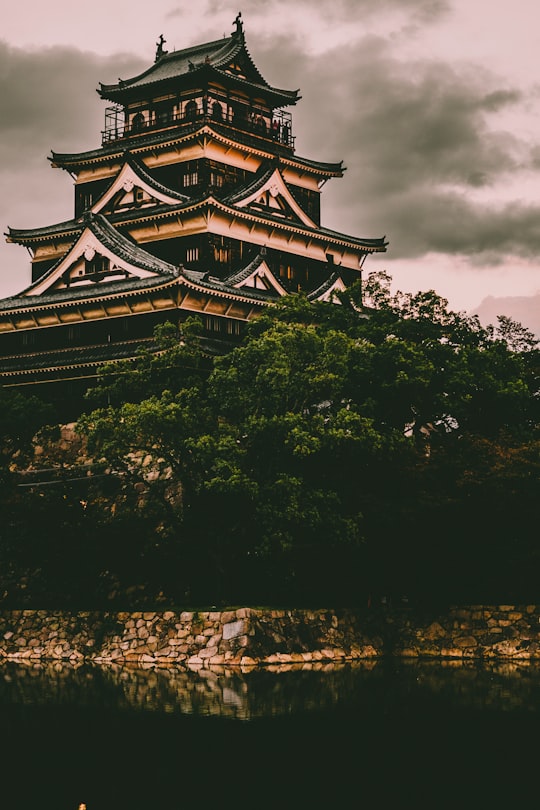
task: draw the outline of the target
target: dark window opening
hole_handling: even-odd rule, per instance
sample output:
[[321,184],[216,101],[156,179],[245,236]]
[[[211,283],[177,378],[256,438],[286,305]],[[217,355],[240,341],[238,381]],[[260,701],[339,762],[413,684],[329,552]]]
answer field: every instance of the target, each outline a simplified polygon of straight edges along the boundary
[[89,275],[97,273],[103,273],[108,271],[110,266],[110,261],[108,257],[103,256],[99,255],[95,255],[91,260],[85,259],[85,274]]
[[197,108],[197,104],[193,99],[187,102],[185,109],[185,118],[190,121],[196,120],[198,111]]
[[223,109],[221,104],[217,101],[212,104],[212,120],[219,121],[223,120]]
[[141,112],[137,112],[134,116],[132,120],[132,128],[134,132],[139,132],[146,127],[146,122],[144,116]]

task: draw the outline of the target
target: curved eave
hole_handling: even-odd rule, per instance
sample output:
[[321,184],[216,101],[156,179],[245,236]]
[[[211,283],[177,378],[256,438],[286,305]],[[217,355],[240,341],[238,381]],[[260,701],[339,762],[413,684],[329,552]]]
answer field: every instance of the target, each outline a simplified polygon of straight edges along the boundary
[[[156,180],[141,160],[128,152],[126,156],[126,163],[133,171],[135,175],[153,191],[167,195],[167,196],[176,198],[180,202],[187,202],[189,199],[188,195],[180,193],[175,189],[169,187]],[[110,185],[114,184],[114,177]],[[121,168],[117,176],[119,175],[122,170]]]
[[366,239],[351,239],[342,234],[320,230],[314,230],[292,223],[288,220],[275,220],[255,213],[247,209],[236,208],[218,200],[214,197],[207,197],[188,206],[182,206],[168,207],[162,211],[142,212],[136,217],[122,219],[121,224],[125,226],[134,225],[147,221],[154,221],[158,219],[174,218],[191,213],[206,207],[211,207],[235,218],[257,223],[269,228],[292,232],[310,240],[334,244],[368,253],[385,252],[388,243],[384,238]]
[[[61,372],[86,368],[101,368],[105,363],[135,360],[139,355],[139,348],[146,343],[150,344],[154,343],[153,339],[132,341],[132,350],[124,354],[110,355],[105,354],[100,358],[85,358],[68,360],[64,363],[58,362],[47,365],[29,365],[25,368],[5,369],[0,369],[0,377],[5,378],[26,376],[56,372]],[[41,358],[54,353],[52,352],[42,353]],[[53,354],[60,355],[63,350],[58,350]],[[36,361],[41,356],[37,353],[35,353]],[[162,351],[156,348],[156,355]],[[20,356],[23,360],[27,355]],[[74,353],[72,349],[66,351]]]
[[274,303],[274,299],[268,298],[262,293],[258,294],[255,290],[253,293],[239,293],[237,288],[223,287],[217,284],[207,283],[203,281],[199,281],[189,278],[182,270],[178,280],[187,287],[200,293],[243,303],[252,305],[266,306]]
[[[54,168],[61,168],[69,170],[74,170],[79,167],[83,168],[89,165],[101,163],[122,161],[124,155],[127,150],[133,155],[153,153],[156,148],[175,147],[208,135],[214,137],[218,142],[235,147],[247,154],[254,154],[263,158],[271,159],[275,157],[274,152],[238,141],[227,135],[222,134],[207,122],[192,125],[189,130],[176,134],[171,134],[170,130],[163,130],[156,132],[154,136],[146,134],[130,141],[128,146],[123,138],[121,144],[114,142],[107,146],[81,153],[53,153],[48,158]],[[254,141],[257,137],[249,133]]]
[[[218,142],[235,148],[247,154],[252,154],[263,159],[271,160],[275,158],[275,153],[267,149],[238,141],[214,127],[206,121],[185,132],[173,136],[168,130],[156,132],[154,138],[149,138],[148,134],[141,136],[139,141],[134,139],[127,144],[124,138],[121,144],[116,142],[100,148],[80,153],[57,153],[53,151],[49,157],[52,167],[73,171],[93,165],[110,162],[121,162],[128,148],[130,153],[140,155],[154,152],[156,148],[177,147],[204,136],[211,136]],[[282,164],[320,178],[341,177],[344,170],[342,160],[338,163],[319,162],[288,155],[279,155]]]
[[279,161],[285,165],[293,167],[300,170],[304,173],[313,174],[321,178],[342,177],[345,170],[343,165],[343,161],[336,163],[328,163],[305,160],[301,158],[282,156]]
[[142,96],[147,97],[158,93],[179,91],[181,82],[185,89],[194,87],[206,88],[210,81],[214,81],[224,86],[235,87],[248,95],[259,95],[267,98],[269,106],[276,108],[294,105],[301,99],[297,90],[287,90],[273,87],[265,83],[258,83],[230,72],[206,64],[198,67],[188,73],[164,78],[158,78],[154,81],[135,86],[127,86],[115,92],[101,97],[114,103],[127,103],[137,100]]
[[[267,82],[259,71],[246,47],[243,35],[233,35],[225,40],[218,40],[165,55],[138,76],[109,85],[101,84],[97,90],[102,99],[114,102],[119,102],[172,87],[178,88],[179,83],[192,85],[199,80],[204,84],[213,77],[230,85],[234,85],[264,94],[269,97],[276,106],[287,106],[295,104],[299,99],[298,90],[288,90],[274,87]],[[232,73],[224,69],[232,59],[236,58],[240,53],[247,59],[255,76],[255,80]],[[193,69],[186,69],[186,63],[194,65]],[[175,61],[179,64],[175,73],[174,65]],[[209,61],[204,61],[207,56]]]
[[[16,303],[12,306],[0,307],[0,318],[17,314],[27,314],[35,311],[44,312],[49,309],[54,310],[84,306],[86,301],[93,304],[130,297],[144,295],[173,286],[178,283],[179,278],[176,276],[172,278],[160,280],[151,285],[134,287],[116,291],[111,289],[105,292],[95,289],[95,295],[91,294],[92,288],[88,287],[84,290],[71,290],[71,297],[64,300],[60,295],[49,298],[46,302],[42,301],[40,296],[31,296],[25,297],[25,304]],[[85,292],[89,294],[84,294],[79,297],[74,297],[73,292]],[[4,299],[3,303],[10,299]]]
[[[242,209],[229,205],[213,197],[196,200],[187,205],[181,204],[174,206],[167,205],[159,206],[134,212],[123,212],[110,215],[109,220],[117,225],[126,227],[143,223],[188,215],[207,206],[213,207],[234,217],[258,223],[264,226],[295,233],[305,238],[334,244],[366,252],[385,252],[388,242],[383,238],[367,239],[351,239],[342,234],[323,230],[312,230],[286,220],[275,220],[255,213],[247,209]],[[32,244],[49,241],[54,238],[61,238],[68,235],[73,235],[75,239],[81,234],[85,226],[82,222],[77,229],[63,232],[27,234],[24,243],[21,239],[21,244]]]
[[274,87],[270,85],[263,79],[263,83],[256,83],[251,81],[247,78],[224,71],[210,65],[205,67],[208,73],[214,76],[222,82],[224,81],[229,84],[235,85],[243,89],[248,89],[259,93],[268,97],[269,101],[275,102],[272,106],[277,107],[295,105],[301,98],[298,94],[299,90],[288,90]]
[[220,210],[238,218],[259,222],[268,227],[295,233],[303,237],[313,240],[336,244],[356,250],[360,249],[364,252],[384,252],[388,243],[383,238],[356,240],[349,239],[344,235],[337,233],[309,229],[292,223],[287,220],[275,220],[268,217],[260,216],[245,209],[233,208],[211,197],[209,202]]
[[[146,69],[130,79],[122,80],[115,84],[105,84],[101,83],[97,91],[102,99],[115,101],[125,93],[131,91],[145,91],[148,87],[168,81],[177,81],[184,76],[189,76],[196,72],[199,68],[193,71],[185,70],[185,65],[193,60],[202,60],[212,52],[218,63],[222,63],[236,56],[243,47],[243,37],[232,36],[212,41],[165,54]],[[176,62],[183,64],[184,68],[164,76],[164,68]],[[157,74],[155,79],[145,80],[154,74]]]
[[52,226],[55,230],[49,229],[12,229],[10,227],[5,235],[7,242],[28,246],[42,242],[46,242],[73,237],[74,242],[82,231],[84,226],[78,222],[75,221],[67,227],[63,228],[64,225],[68,225],[68,223],[60,223],[56,226]]
[[245,199],[250,195],[261,189],[274,173],[276,169],[276,165],[270,165],[265,168],[262,164],[260,168],[247,183],[239,188],[232,191],[223,197],[223,202],[233,204],[237,201]]

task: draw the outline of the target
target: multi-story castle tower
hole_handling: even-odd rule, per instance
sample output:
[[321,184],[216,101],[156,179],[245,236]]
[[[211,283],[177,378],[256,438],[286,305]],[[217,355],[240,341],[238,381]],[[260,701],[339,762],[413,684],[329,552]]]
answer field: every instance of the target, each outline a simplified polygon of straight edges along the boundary
[[154,325],[167,320],[178,323],[194,312],[202,316],[209,344],[222,347],[241,336],[243,324],[286,293],[304,291],[311,300],[328,300],[358,278],[366,255],[386,250],[385,238],[358,238],[323,228],[320,222],[320,190],[327,179],[343,175],[342,163],[321,163],[297,156],[289,108],[299,101],[298,92],[274,88],[265,81],[248,52],[240,13],[231,36],[171,53],[160,36],[154,63],[140,75],[97,89],[108,103],[100,148],[70,155],[52,152],[51,165],[67,170],[75,179],[75,208],[73,220],[33,229],[8,229],[7,240],[27,247],[32,255],[32,283],[18,295],[0,300],[0,375],[3,385],[39,385],[33,392],[51,395],[68,381],[79,390],[89,385],[103,361],[133,357],[143,341],[151,345]]

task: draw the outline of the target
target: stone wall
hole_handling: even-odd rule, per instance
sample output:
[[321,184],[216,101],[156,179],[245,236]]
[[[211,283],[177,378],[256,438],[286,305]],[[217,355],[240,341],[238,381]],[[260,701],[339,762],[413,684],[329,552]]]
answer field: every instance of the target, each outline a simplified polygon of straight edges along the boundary
[[405,657],[417,656],[437,658],[540,660],[540,605],[501,605],[497,606],[472,606],[454,607],[442,614],[420,622],[400,614],[394,619],[393,644],[393,653]]
[[375,659],[388,655],[412,658],[540,660],[540,606],[455,606],[442,614],[420,617],[409,610],[280,610],[241,608],[222,611],[102,612],[67,613],[26,610],[0,612],[0,660],[50,660],[166,666],[176,664],[197,668],[228,666],[254,667],[259,665],[327,663]]
[[382,640],[372,633],[368,635],[362,626],[358,615],[351,611],[266,610],[246,608],[223,611],[179,612],[175,611],[115,613],[84,612],[73,614],[26,610],[0,612],[0,658],[19,660],[56,659],[74,662],[89,660],[97,663],[184,664],[191,667],[268,665],[278,663],[334,662],[377,657],[382,653]]

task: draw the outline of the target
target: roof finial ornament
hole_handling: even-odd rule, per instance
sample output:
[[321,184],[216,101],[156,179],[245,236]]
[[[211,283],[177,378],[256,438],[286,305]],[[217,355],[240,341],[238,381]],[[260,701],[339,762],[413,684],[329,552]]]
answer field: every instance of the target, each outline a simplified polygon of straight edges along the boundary
[[234,23],[236,27],[235,33],[238,35],[243,33],[243,23],[241,17],[241,12],[239,11],[235,19]]
[[163,46],[166,41],[164,38],[163,34],[161,34],[157,43],[156,44],[157,47],[156,52],[155,61],[157,62],[160,58],[168,53]]

